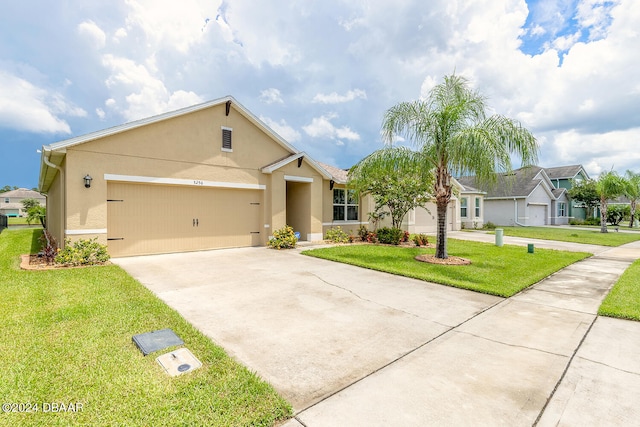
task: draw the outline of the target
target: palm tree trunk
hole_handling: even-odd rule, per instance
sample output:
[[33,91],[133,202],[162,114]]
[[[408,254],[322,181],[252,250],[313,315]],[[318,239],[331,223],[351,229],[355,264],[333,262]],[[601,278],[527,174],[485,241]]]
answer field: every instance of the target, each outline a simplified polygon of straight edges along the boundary
[[631,200],[630,203],[630,219],[629,228],[632,228],[634,223],[636,206],[636,200]]
[[608,232],[607,227],[607,223],[606,219],[607,213],[607,201],[605,200],[601,200],[600,212],[601,218],[601,233],[606,233]]
[[439,201],[437,203],[437,233],[436,258],[444,259],[448,258],[447,247],[447,213],[448,203],[443,203]]

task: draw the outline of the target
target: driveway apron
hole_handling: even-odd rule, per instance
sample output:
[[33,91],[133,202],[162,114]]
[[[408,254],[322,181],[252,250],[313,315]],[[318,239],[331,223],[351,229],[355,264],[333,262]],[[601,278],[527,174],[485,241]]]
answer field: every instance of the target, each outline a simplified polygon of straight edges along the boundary
[[397,360],[502,300],[496,297],[433,284],[301,255],[298,251],[278,251],[265,248],[234,249],[113,259],[115,263],[121,266],[190,322],[243,364],[269,382],[289,401],[298,412]]
[[[640,374],[640,365],[625,351],[638,351],[640,331],[635,322],[595,318],[600,302],[623,271],[640,255],[639,242],[612,249],[597,248],[598,255],[569,266],[508,300],[303,256],[296,251],[275,251],[262,248],[251,248],[118,259],[114,260],[247,367],[271,383],[294,407],[296,415],[285,426],[460,425],[596,425],[617,420],[632,422],[640,394],[637,379]],[[633,344],[611,345],[619,333]],[[599,386],[606,390],[606,398],[597,394]],[[627,392],[629,401],[619,397]]]

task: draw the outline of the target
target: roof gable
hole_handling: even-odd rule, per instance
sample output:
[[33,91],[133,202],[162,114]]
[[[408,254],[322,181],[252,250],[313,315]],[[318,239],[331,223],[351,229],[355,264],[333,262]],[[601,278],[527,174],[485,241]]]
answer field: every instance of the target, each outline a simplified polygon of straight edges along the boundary
[[[509,173],[505,173],[497,175],[497,182],[493,185],[486,189],[486,199],[494,198],[498,199],[509,198],[528,198],[541,184],[549,196],[555,199],[556,197],[553,192],[554,187],[544,169],[538,166],[530,166],[517,169]],[[476,180],[475,176],[470,176],[457,178],[457,179],[465,188],[478,188],[480,187]]]
[[566,179],[570,180],[575,178],[578,174],[582,173],[586,179],[588,175],[582,166],[583,165],[571,165],[569,166],[564,166],[548,168],[545,168],[545,170],[550,179]]
[[281,168],[294,161],[297,160],[300,162],[305,161],[315,170],[321,174],[325,179],[332,179],[332,175],[324,168],[322,163],[314,161],[314,160],[307,156],[305,152],[299,152],[297,153],[279,160],[271,164],[265,166],[260,170],[264,173],[270,174],[274,171]]
[[[40,170],[39,187],[41,191],[47,192],[66,156],[67,149],[88,143],[100,143],[104,138],[113,137],[117,138],[122,134],[156,124],[166,123],[170,120],[182,117],[216,107],[226,109],[227,116],[231,109],[262,133],[279,148],[281,156],[283,151],[288,154],[296,154],[300,151],[292,146],[231,96],[227,96],[215,100],[127,123],[110,128],[75,137],[47,145],[42,147]],[[324,174],[328,176],[325,170]]]

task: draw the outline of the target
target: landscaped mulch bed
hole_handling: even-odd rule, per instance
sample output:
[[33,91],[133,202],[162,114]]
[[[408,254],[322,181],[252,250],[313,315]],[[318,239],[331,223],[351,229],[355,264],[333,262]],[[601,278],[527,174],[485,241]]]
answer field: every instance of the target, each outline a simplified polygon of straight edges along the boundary
[[[21,256],[20,268],[24,270],[48,270],[59,269],[76,268],[87,267],[90,265],[84,266],[71,266],[63,265],[59,264],[47,263],[46,258],[35,254],[26,254]],[[109,265],[110,261],[102,264],[95,264],[91,266],[100,265]]]
[[434,264],[449,265],[467,265],[471,264],[471,260],[463,258],[454,256],[450,256],[445,259],[438,258],[434,255],[430,255],[424,254],[426,255],[419,255],[414,258],[418,261],[430,263]]

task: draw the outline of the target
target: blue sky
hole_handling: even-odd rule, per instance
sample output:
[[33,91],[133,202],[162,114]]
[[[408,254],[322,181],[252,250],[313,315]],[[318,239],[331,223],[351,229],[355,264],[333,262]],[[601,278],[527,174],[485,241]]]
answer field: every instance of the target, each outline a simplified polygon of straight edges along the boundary
[[231,94],[289,142],[319,160],[345,169],[382,145],[379,130],[384,111],[398,102],[417,99],[454,70],[489,98],[489,104],[495,112],[520,120],[540,141],[542,166],[582,164],[593,177],[608,169],[640,171],[640,58],[638,51],[640,4],[637,0],[482,0],[390,1],[367,0],[284,1],[214,0],[117,0],[106,2],[32,0],[0,4],[0,186],[37,187],[41,146],[86,133]]

